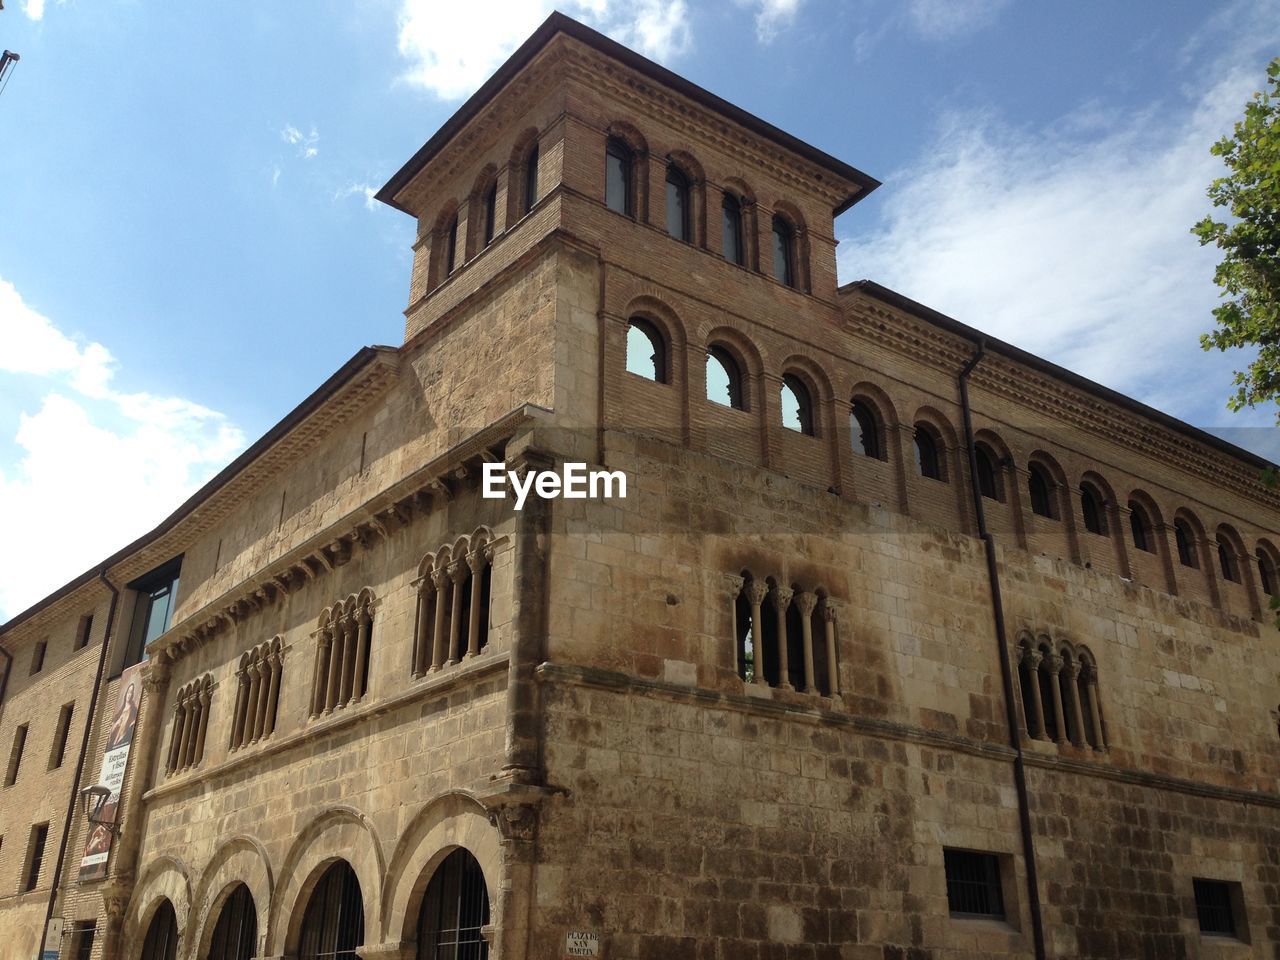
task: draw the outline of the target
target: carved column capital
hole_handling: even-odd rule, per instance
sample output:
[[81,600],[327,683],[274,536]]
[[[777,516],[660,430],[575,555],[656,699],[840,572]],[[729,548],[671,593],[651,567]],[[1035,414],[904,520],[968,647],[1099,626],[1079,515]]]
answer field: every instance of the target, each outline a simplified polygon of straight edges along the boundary
[[801,613],[805,617],[810,617],[817,604],[818,598],[814,593],[805,591],[794,594],[794,601]]
[[730,600],[736,600],[742,591],[745,581],[742,577],[734,575],[725,575],[724,580],[724,585],[727,591]]
[[1064,661],[1062,657],[1056,654],[1050,654],[1047,659],[1049,670],[1052,675],[1057,676],[1062,668]]
[[431,581],[438,591],[443,590],[449,581],[449,577],[447,571],[443,568],[436,568],[431,571],[430,576]]
[[486,559],[482,551],[478,550],[469,552],[466,556],[466,564],[473,575],[477,576],[483,571]]
[[1041,653],[1035,650],[1026,650],[1023,658],[1031,671],[1036,671],[1043,657]]
[[753,605],[758,606],[762,604],[769,591],[768,587],[763,581],[753,579],[748,588],[748,599]]
[[460,582],[465,578],[469,571],[466,563],[455,560],[450,563],[447,569],[449,578],[455,583]]
[[821,615],[825,623],[833,623],[838,621],[838,606],[835,601],[828,597],[824,597],[820,609]]
[[538,808],[535,804],[523,803],[515,803],[501,806],[489,812],[489,821],[499,830],[501,844],[527,844],[532,842],[536,828],[538,817]]
[[793,591],[779,586],[773,588],[771,592],[775,606],[779,610],[785,610],[791,602],[793,595]]

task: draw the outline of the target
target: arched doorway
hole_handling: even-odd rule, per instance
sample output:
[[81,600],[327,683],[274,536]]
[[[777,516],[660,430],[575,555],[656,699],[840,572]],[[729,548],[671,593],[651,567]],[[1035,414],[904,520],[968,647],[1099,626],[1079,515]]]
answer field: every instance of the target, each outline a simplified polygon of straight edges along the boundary
[[141,960],[175,960],[178,936],[175,912],[171,902],[166,898],[152,917],[144,942],[141,954]]
[[224,902],[211,941],[208,960],[249,960],[256,955],[257,927],[256,908],[249,888],[240,882]]
[[328,868],[312,894],[304,915],[299,950],[299,960],[357,960],[356,948],[364,943],[364,911],[363,900],[358,880],[350,865],[345,860],[337,860]]
[[490,921],[490,905],[483,871],[473,855],[460,847],[451,853],[438,867],[427,888],[421,907],[418,928],[418,960],[488,960],[488,944],[481,933]]

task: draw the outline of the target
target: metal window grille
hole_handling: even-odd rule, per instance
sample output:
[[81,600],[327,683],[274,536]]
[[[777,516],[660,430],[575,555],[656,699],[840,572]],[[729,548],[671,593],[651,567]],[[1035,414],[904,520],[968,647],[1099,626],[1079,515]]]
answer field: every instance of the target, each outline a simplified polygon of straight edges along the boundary
[[241,882],[224,903],[212,939],[208,960],[249,960],[256,954],[257,920],[255,905],[248,887]]
[[999,872],[999,857],[993,854],[948,849],[943,852],[950,912],[953,915],[1004,918],[1005,914]]
[[1235,937],[1237,933],[1234,914],[1232,909],[1230,885],[1226,882],[1200,879],[1193,880],[1195,901],[1201,933]]
[[490,908],[483,872],[474,857],[464,849],[458,849],[448,856],[433,876],[424,898],[420,919],[418,943],[418,960],[488,960],[488,944],[481,932],[489,922]]
[[358,960],[357,948],[364,942],[364,913],[362,896],[358,881],[351,867],[344,861],[338,861],[329,868],[312,895],[304,917],[301,947],[299,953],[300,960]]

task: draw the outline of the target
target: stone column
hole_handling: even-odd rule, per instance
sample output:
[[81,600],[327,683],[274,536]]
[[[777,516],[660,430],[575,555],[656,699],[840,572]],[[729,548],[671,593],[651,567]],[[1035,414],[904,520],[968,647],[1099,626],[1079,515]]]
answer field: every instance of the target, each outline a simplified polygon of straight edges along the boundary
[[237,690],[233,716],[233,724],[228,745],[230,750],[234,751],[240,747],[246,706],[245,702],[248,690],[248,682],[245,668],[241,668],[237,673]]
[[837,658],[836,628],[837,612],[833,601],[827,596],[823,601],[821,609],[825,630],[825,640],[827,653],[829,696],[835,698],[840,696],[839,669]]
[[1087,679],[1087,686],[1089,706],[1097,741],[1097,750],[1104,751],[1108,749],[1101,720],[1096,676],[1091,672]]
[[330,653],[329,648],[331,641],[331,629],[327,627],[317,636],[317,650],[315,668],[313,680],[313,699],[311,711],[311,717],[318,717],[324,710],[326,701],[328,665]]
[[786,612],[792,600],[792,591],[779,587],[774,587],[772,592],[776,615],[778,646],[779,674],[779,688],[786,690],[794,690],[789,678],[789,656],[786,626]]
[[470,572],[471,580],[471,588],[468,623],[467,651],[465,655],[465,659],[471,659],[479,653],[479,628],[480,624],[481,578],[485,563],[483,552],[473,551],[467,555],[466,562]]
[[278,650],[274,650],[269,654],[268,661],[270,672],[270,683],[264,722],[263,733],[264,738],[270,736],[274,730],[282,668],[281,658],[283,654]]
[[207,730],[207,722],[211,693],[210,685],[204,685],[200,690],[198,696],[198,721],[193,763],[198,763],[202,761]]
[[353,611],[344,617],[342,622],[344,647],[343,658],[342,683],[340,693],[339,706],[344,706],[352,702],[355,696],[357,641],[358,630],[356,617],[357,613]]
[[184,698],[184,710],[185,714],[183,736],[179,759],[178,769],[182,770],[190,766],[196,725],[198,721],[196,714],[196,704],[194,696],[189,691]]
[[1078,687],[1078,679],[1081,668],[1080,661],[1074,660],[1067,664],[1071,709],[1071,738],[1076,746],[1087,749],[1089,745],[1085,731],[1084,720]]
[[762,625],[762,605],[768,591],[766,584],[761,581],[753,579],[748,588],[748,598],[751,605],[752,617],[753,683],[763,686],[767,685]]
[[256,742],[260,735],[259,720],[259,704],[262,694],[262,673],[260,660],[254,659],[248,666],[247,670],[250,682],[245,715],[243,738],[242,742],[250,744]]
[[1052,703],[1056,725],[1056,740],[1059,744],[1067,742],[1068,738],[1061,695],[1059,676],[1063,663],[1062,657],[1056,654],[1052,654],[1046,659],[1050,680]]
[[327,715],[335,708],[338,702],[342,671],[342,662],[344,643],[343,635],[344,631],[341,622],[334,622],[330,646],[330,653],[328,683],[324,711]]
[[805,684],[804,692],[808,694],[816,694],[812,628],[811,617],[817,602],[817,597],[813,593],[806,591],[795,595],[794,600],[801,614],[802,643]]
[[1026,650],[1023,657],[1028,669],[1028,675],[1030,680],[1032,709],[1033,716],[1027,718],[1028,726],[1034,728],[1027,731],[1033,739],[1047,739],[1047,732],[1044,717],[1044,709],[1041,696],[1039,677],[1039,666],[1042,656],[1037,650]]
[[[729,603],[729,622],[730,626],[729,635],[731,639],[733,655],[733,667],[736,673],[738,666],[739,650],[738,652],[737,600],[745,583],[742,577],[731,575],[726,575],[724,581]],[[745,649],[742,653],[745,665]]]
[[[431,578],[436,591],[436,602],[433,633],[433,645],[432,662],[430,670],[434,672],[442,668],[446,657],[445,653],[444,616],[448,594],[447,589],[449,581],[448,573],[444,569],[436,569],[431,573]],[[451,619],[456,615],[456,611],[451,611]]]
[[429,649],[431,624],[429,623],[430,613],[430,591],[432,587],[429,578],[425,578],[418,584],[417,605],[417,621],[416,625],[412,672],[413,679],[421,677],[429,666]]
[[361,700],[367,691],[365,680],[370,650],[371,615],[366,604],[357,612],[356,643],[356,653],[353,671],[352,697],[350,702],[357,703]]
[[166,768],[166,773],[171,774],[178,768],[183,734],[183,726],[185,715],[185,706],[180,698],[176,703],[174,722]]

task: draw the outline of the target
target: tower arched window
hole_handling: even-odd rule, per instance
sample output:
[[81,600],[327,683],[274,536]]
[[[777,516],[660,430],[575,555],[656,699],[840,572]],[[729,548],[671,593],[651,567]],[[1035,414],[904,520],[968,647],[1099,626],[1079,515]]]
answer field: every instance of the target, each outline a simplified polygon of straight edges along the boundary
[[691,215],[691,193],[689,179],[675,164],[668,164],[666,176],[666,220],[668,233],[677,239],[687,242],[692,242]]
[[609,209],[628,216],[633,215],[633,158],[631,148],[620,139],[614,137],[607,140],[605,158],[605,184],[606,204]]
[[497,184],[495,179],[484,192],[482,200],[482,213],[484,225],[483,246],[487,248],[493,241],[495,234],[496,218]]
[[979,491],[982,496],[995,501],[1003,501],[1003,493],[996,464],[996,460],[991,450],[986,444],[978,443],[974,448],[976,471],[976,478]]
[[784,218],[775,214],[772,221],[772,237],[774,277],[779,281],[789,287],[796,287],[795,234],[794,227]]
[[1280,582],[1277,577],[1277,567],[1273,558],[1269,556],[1265,549],[1259,547],[1256,554],[1260,582],[1264,595],[1273,596],[1277,594]]
[[1154,546],[1151,521],[1147,512],[1143,506],[1137,502],[1131,500],[1128,504],[1131,533],[1134,547],[1139,550],[1150,553],[1154,553]]
[[781,396],[782,424],[788,429],[810,436],[815,436],[815,428],[813,402],[809,389],[800,378],[792,374],[786,374],[783,378]]
[[851,406],[851,431],[852,445],[855,452],[879,460],[885,459],[885,453],[877,417],[869,406],[861,401],[854,401]]
[[458,217],[456,213],[450,219],[444,238],[445,247],[444,254],[444,274],[446,278],[454,272],[456,265],[456,254],[458,227]]
[[1056,656],[1048,646],[1042,645],[1039,649],[1040,658],[1039,662],[1038,681],[1043,718],[1043,729],[1047,738],[1054,741],[1062,740],[1057,719],[1057,712],[1052,705],[1059,699],[1059,687],[1055,673],[1055,664]]
[[1028,488],[1031,506],[1034,514],[1050,519],[1057,519],[1053,507],[1053,500],[1052,495],[1053,483],[1046,470],[1043,466],[1037,463],[1033,463],[1029,465]]
[[436,870],[427,887],[419,914],[417,960],[487,960],[489,954],[484,932],[490,921],[490,904],[483,871],[476,859],[466,849],[458,848],[448,855]]
[[362,894],[358,880],[350,865],[344,860],[336,860],[327,870],[311,895],[303,918],[298,960],[359,960],[358,950],[364,943],[364,908]]
[[626,371],[660,383],[668,383],[667,356],[666,341],[662,334],[654,323],[641,317],[634,317],[629,321],[626,348]]
[[141,954],[141,960],[175,960],[178,936],[175,911],[170,901],[165,898],[153,916],[145,937]]
[[920,476],[941,481],[945,480],[945,476],[938,438],[931,427],[923,423],[917,423],[914,432],[914,446],[917,471]]
[[523,213],[527,214],[532,210],[538,199],[539,153],[539,144],[535,141],[530,148],[525,162],[524,173],[524,180]]
[[1182,566],[1198,570],[1199,564],[1194,550],[1195,537],[1187,521],[1180,518],[1174,521],[1175,540],[1179,561]]
[[1227,538],[1220,534],[1217,538],[1217,549],[1220,571],[1224,580],[1237,583],[1241,581],[1239,569],[1235,552]]
[[706,369],[706,388],[707,398],[713,402],[739,410],[746,410],[741,369],[732,353],[724,347],[719,345],[710,347],[707,354]]
[[208,960],[250,960],[256,955],[257,937],[257,916],[254,902],[249,888],[243,883],[239,883],[224,902],[212,938]]
[[722,200],[722,247],[725,258],[731,262],[740,265],[745,265],[745,248],[743,224],[742,203],[736,195],[726,191]]
[[1088,532],[1099,535],[1107,535],[1107,529],[1105,513],[1102,499],[1098,492],[1090,483],[1081,484],[1080,491],[1081,508],[1084,525]]

